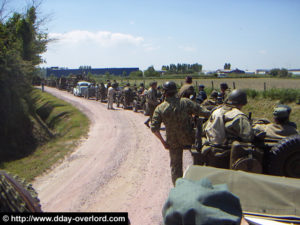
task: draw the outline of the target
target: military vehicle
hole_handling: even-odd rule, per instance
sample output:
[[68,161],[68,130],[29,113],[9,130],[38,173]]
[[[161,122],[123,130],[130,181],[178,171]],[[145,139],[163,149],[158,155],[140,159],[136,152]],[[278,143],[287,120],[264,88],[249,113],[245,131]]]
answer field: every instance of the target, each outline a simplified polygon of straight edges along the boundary
[[27,183],[23,180],[16,176],[12,176],[4,171],[0,171],[0,188],[1,192],[0,197],[0,212],[42,212],[40,202],[37,196],[37,192],[33,189],[32,185]]
[[[239,143],[238,145],[216,146],[206,142],[206,146],[216,147],[223,149],[231,149],[232,153],[237,147],[239,153],[233,166],[233,169],[266,174],[273,175],[300,178],[300,135],[291,136],[280,140],[265,139],[262,133],[260,136],[257,136],[252,143]],[[203,156],[201,152],[202,146],[206,139],[203,136],[202,131],[203,119],[199,118],[195,121],[196,127],[195,145],[185,147],[190,150],[194,161],[194,165],[204,165]],[[263,157],[259,159],[256,154],[257,152],[261,152]]]
[[83,97],[87,99],[92,98],[96,98],[97,101],[96,94],[96,86],[94,84],[90,84],[87,88],[82,90],[82,93]]
[[[206,178],[211,181],[213,185],[222,184],[226,184],[230,192],[239,197],[245,219],[250,225],[267,224],[300,224],[300,180],[298,179],[258,174],[241,171],[230,170],[203,166],[191,166],[184,172],[184,178],[189,180],[196,181]],[[220,202],[222,197],[220,196]]]

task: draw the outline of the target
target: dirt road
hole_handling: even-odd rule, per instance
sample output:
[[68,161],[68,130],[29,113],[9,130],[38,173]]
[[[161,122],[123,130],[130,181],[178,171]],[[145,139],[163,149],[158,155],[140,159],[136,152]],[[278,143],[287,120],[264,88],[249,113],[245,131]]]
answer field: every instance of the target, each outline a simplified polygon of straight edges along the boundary
[[[33,184],[39,194],[43,211],[48,212],[128,212],[132,225],[162,224],[161,209],[172,186],[170,174],[168,150],[167,152],[159,141],[143,123],[146,118],[144,115],[127,110],[107,110],[106,104],[73,96],[69,93],[46,87],[46,91],[76,106],[90,118],[91,124],[88,139],[82,141],[81,145],[60,164],[47,174],[37,178]],[[184,167],[188,167],[192,160],[189,152],[184,152]]]

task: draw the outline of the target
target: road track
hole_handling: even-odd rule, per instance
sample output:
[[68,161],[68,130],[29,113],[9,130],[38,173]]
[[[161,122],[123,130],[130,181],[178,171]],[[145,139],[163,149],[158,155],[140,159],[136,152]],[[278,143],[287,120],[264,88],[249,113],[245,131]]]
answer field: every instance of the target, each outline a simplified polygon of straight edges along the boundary
[[[172,186],[169,164],[169,155],[160,142],[143,123],[146,118],[143,114],[121,109],[113,110],[107,110],[107,104],[74,96],[64,91],[60,91],[54,88],[44,87],[46,91],[63,100],[71,103],[87,115],[91,122],[88,138],[82,141],[80,145],[58,165],[49,172],[35,179],[33,185],[39,194],[43,211],[48,212],[128,212],[132,225],[145,225],[162,224],[161,210],[164,203]],[[184,168],[193,162],[189,152],[184,152]]]

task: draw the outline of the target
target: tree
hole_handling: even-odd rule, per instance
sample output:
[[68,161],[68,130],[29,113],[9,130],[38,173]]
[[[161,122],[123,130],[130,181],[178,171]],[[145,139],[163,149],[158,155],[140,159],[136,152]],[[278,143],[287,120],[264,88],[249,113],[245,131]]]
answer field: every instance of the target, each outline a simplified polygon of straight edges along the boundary
[[157,77],[161,75],[156,71],[155,70],[153,66],[152,66],[148,67],[148,68],[144,73],[145,77]]
[[4,110],[0,110],[0,136],[0,161],[6,158],[13,158],[28,153],[29,145],[34,145],[35,141],[33,132],[34,126],[31,119],[36,117],[32,99],[29,94],[32,89],[31,85],[33,76],[38,72],[37,65],[43,62],[41,54],[46,51],[46,46],[49,41],[46,33],[42,32],[37,21],[37,12],[34,6],[29,7],[26,13],[22,14],[16,12],[6,19],[3,19],[3,8],[1,5],[0,14],[0,74],[0,81],[1,85],[0,92],[0,105]]
[[224,68],[224,70],[230,70],[231,68],[231,64],[229,63],[225,63]]
[[140,69],[139,71],[135,71],[131,72],[129,76],[133,78],[139,77],[143,77],[143,73]]

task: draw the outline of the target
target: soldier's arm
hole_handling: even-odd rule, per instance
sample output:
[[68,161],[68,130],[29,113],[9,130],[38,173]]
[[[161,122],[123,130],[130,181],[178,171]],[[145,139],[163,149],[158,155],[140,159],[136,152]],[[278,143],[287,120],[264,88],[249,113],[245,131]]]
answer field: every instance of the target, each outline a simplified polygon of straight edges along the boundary
[[163,138],[161,135],[160,131],[160,127],[162,122],[162,120],[159,109],[157,108],[156,108],[153,114],[151,126],[150,125],[151,130],[154,134],[161,142],[163,145],[165,149],[169,149],[169,145],[167,143]]
[[191,110],[190,113],[197,116],[202,116],[206,118],[208,118],[210,116],[211,112],[207,110],[207,109],[203,107],[199,104],[192,101],[188,99],[188,100],[187,104],[189,109]]

